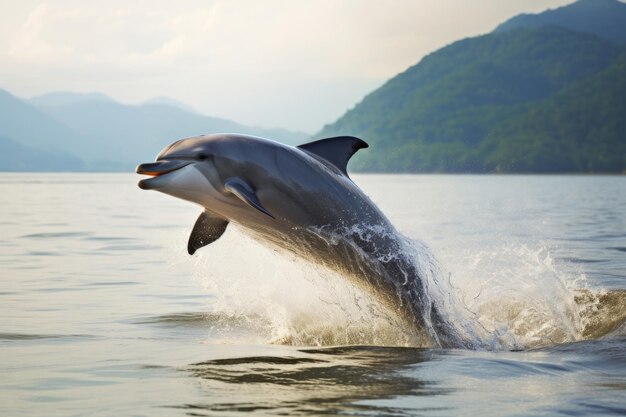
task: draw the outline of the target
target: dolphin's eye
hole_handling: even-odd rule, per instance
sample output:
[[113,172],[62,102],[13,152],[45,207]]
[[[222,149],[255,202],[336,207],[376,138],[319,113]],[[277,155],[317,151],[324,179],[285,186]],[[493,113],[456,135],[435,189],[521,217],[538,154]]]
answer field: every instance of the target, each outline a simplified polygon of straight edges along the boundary
[[204,160],[208,158],[208,156],[207,155],[203,153],[198,153],[200,154],[197,154],[196,158],[199,160]]

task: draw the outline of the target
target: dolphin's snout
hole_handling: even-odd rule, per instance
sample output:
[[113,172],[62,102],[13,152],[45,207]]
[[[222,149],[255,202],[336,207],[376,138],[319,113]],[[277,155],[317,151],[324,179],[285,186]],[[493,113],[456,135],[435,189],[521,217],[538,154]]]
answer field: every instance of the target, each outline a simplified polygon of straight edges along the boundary
[[156,162],[140,164],[136,168],[136,173],[146,175],[156,176],[165,174],[181,168],[188,165],[194,161],[186,160],[161,160]]
[[[141,164],[136,167],[136,173],[153,177],[157,177],[164,175],[182,168],[195,162],[191,160],[159,160],[155,162]],[[147,178],[139,181],[138,184],[139,188],[146,190],[154,189],[156,178]]]

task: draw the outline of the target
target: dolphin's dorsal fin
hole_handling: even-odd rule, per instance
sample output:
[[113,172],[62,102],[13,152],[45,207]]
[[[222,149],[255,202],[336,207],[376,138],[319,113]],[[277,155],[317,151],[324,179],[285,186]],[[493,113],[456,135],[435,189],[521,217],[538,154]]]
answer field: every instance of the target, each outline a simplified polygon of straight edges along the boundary
[[327,138],[304,144],[297,146],[299,148],[316,155],[326,160],[338,168],[343,174],[347,176],[347,164],[349,160],[358,150],[369,146],[366,142],[358,138],[349,136],[340,136],[336,137]]
[[236,177],[233,177],[226,180],[224,184],[224,189],[236,196],[252,208],[254,208],[272,218],[275,218],[260,202],[253,188],[246,182],[240,178]]
[[215,216],[204,211],[200,215],[196,221],[188,242],[188,252],[191,256],[199,249],[219,239],[223,233],[224,233],[229,222],[222,218]]

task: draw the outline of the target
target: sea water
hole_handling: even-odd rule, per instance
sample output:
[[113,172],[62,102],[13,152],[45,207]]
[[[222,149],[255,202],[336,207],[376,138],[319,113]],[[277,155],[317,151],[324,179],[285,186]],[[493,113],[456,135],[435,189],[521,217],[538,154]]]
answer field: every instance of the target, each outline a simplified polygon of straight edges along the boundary
[[626,176],[510,176],[352,175],[354,179],[412,243],[417,259],[437,266],[429,293],[447,307],[450,319],[473,325],[483,342],[478,350],[418,348],[379,305],[342,277],[249,238],[234,224],[222,238],[191,257],[186,252],[186,241],[200,208],[158,193],[138,190],[132,174],[28,174],[0,174],[0,415],[95,416],[252,415],[481,415],[485,416],[574,415],[624,415],[626,411],[626,296]]

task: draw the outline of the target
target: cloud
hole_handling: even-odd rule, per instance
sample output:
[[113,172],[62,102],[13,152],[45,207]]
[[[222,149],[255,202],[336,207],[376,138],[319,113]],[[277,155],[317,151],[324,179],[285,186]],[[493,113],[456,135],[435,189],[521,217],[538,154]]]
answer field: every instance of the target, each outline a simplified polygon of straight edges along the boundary
[[172,30],[169,26],[170,17],[166,13],[148,12],[124,9],[83,9],[63,6],[57,3],[43,3],[35,7],[12,39],[9,51],[9,56],[19,62],[27,64],[44,64],[48,66],[67,65],[68,61],[77,66],[95,64],[116,64],[133,65],[132,58],[149,56],[157,51],[172,35]]

